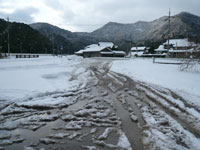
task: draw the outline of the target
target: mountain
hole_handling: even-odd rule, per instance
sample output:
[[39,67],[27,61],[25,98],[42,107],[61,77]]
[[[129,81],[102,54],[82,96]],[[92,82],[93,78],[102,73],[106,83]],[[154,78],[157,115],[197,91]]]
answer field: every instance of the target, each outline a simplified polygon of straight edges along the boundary
[[110,22],[101,28],[91,33],[92,36],[98,37],[102,37],[108,40],[115,41],[121,40],[122,39],[126,40],[135,41],[141,39],[145,34],[145,33],[149,28],[150,27],[148,22],[143,22],[141,21],[134,24],[123,24],[112,22]]
[[[200,17],[186,12],[183,12],[179,14],[171,17],[170,22],[170,37],[174,38],[185,37],[191,38],[200,35]],[[158,40],[163,38],[165,39],[167,38],[168,28],[168,17],[163,17],[159,19],[152,22],[151,23],[151,28],[147,33],[146,38],[153,41]]]
[[37,30],[42,33],[46,35],[47,36],[59,35],[64,37],[65,38],[74,38],[75,36],[72,32],[62,29],[56,26],[50,25],[52,24],[44,23],[34,23],[30,25],[33,29]]
[[[101,28],[96,30],[91,33],[91,36],[97,37],[101,37],[105,39],[110,41],[117,42],[123,40],[142,43],[146,42],[150,42],[163,41],[167,39],[168,34],[168,30],[169,20],[167,15],[156,20],[149,22],[140,21],[133,24],[123,24],[112,22],[109,23],[105,25]],[[171,38],[190,37],[195,37],[200,35],[200,17],[186,12],[183,12],[179,14],[171,17],[170,21],[171,23],[170,29],[171,33],[170,36]]]
[[[12,52],[18,52],[45,53],[45,52],[52,53],[59,53],[61,52],[67,54],[71,54],[81,49],[90,44],[96,43],[100,41],[106,41],[113,42],[118,45],[120,50],[128,50],[137,43],[138,45],[142,45],[151,46],[155,47],[166,40],[168,35],[168,27],[169,23],[168,16],[165,16],[150,22],[140,21],[134,23],[126,24],[111,22],[108,23],[102,27],[90,33],[84,32],[71,32],[52,25],[45,23],[35,23],[28,26],[28,25],[21,23],[10,23],[10,36],[11,48]],[[200,43],[200,17],[186,12],[183,12],[178,14],[171,17],[170,22],[171,22],[170,27],[171,31],[170,38],[181,38],[188,37],[189,39]],[[1,19],[0,20],[0,42],[3,43],[3,51],[5,52],[7,49],[7,22]]]
[[74,53],[73,52],[81,49],[90,44],[96,43],[99,41],[100,41],[98,37],[91,37],[89,33],[81,32],[71,32],[46,23],[35,23],[30,25],[33,29],[37,30],[44,35],[50,39],[58,49],[61,47],[63,47],[65,54],[66,52],[70,53]]
[[[44,23],[39,23],[31,24],[30,26],[49,38],[52,42],[54,38],[56,45],[60,45],[57,43],[63,43],[68,47],[69,51],[73,52],[83,48],[87,45],[101,41],[108,41],[113,42],[118,45],[120,49],[124,50],[128,50],[132,46],[136,45],[136,42],[143,45],[144,44],[150,46],[153,44],[159,44],[167,40],[168,35],[169,25],[169,21],[168,16],[165,16],[150,22],[140,21],[135,23],[125,24],[113,22],[108,23],[102,27],[90,33],[82,32],[72,32]],[[181,13],[174,16],[171,16],[170,21],[171,22],[170,27],[170,38],[180,38],[187,37],[191,39],[199,39],[200,35],[200,17],[186,12]]]
[[[33,29],[28,25],[22,23],[18,23],[14,22],[13,23],[9,23],[9,27],[10,43],[10,48],[11,52],[16,53],[22,52],[25,53],[44,53],[48,52],[49,54],[51,47],[51,43],[48,38],[42,35],[37,31]],[[2,50],[0,50],[0,51],[5,52],[7,52],[7,48],[8,42],[7,41],[8,22],[2,19],[0,19],[0,41]]]

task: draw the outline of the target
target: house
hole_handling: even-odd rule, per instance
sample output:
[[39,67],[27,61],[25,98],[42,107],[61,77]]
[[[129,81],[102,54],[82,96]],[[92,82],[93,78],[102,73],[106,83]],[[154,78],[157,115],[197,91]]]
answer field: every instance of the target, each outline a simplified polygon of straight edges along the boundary
[[86,47],[82,50],[80,50],[74,54],[81,56],[86,57],[84,58],[91,57],[125,57],[125,52],[121,51],[114,51],[111,49],[116,49],[116,46],[111,42],[100,42],[97,44],[93,44]]
[[[194,51],[194,49],[196,46],[197,45],[192,42],[189,42],[187,38],[184,39],[170,39],[169,41],[169,45],[170,43],[173,47],[173,48],[169,50],[169,56],[175,58],[189,58],[194,54],[192,54]],[[165,45],[167,43],[166,41]]]
[[131,55],[134,56],[141,56],[145,53],[146,49],[146,47],[132,47],[131,50]]
[[161,45],[156,49],[154,51],[156,52],[153,57],[166,57],[167,55],[168,50],[166,49],[165,48],[163,44]]
[[153,50],[158,54],[166,54],[168,50],[164,48],[164,45],[160,45],[157,49]]
[[194,51],[195,53],[194,49],[181,50],[177,49],[173,50],[175,49],[170,49],[169,52],[169,57],[176,58],[191,58],[191,57],[193,54]]
[[[179,50],[188,50],[192,48],[194,48],[195,44],[191,42],[189,42],[187,38],[183,39],[171,39],[169,40],[169,44],[171,47],[171,48]],[[166,50],[168,46],[168,41],[167,41],[163,44],[165,48]]]
[[114,54],[112,55],[115,57],[125,57],[126,53],[123,51],[113,51]]
[[160,45],[158,49],[155,49],[155,52],[158,54],[168,54],[169,57],[176,58],[190,58],[192,54],[196,52],[195,50],[194,52],[194,50],[196,46],[197,45],[192,42],[189,42],[187,38],[183,39],[170,39],[169,42],[170,48],[168,52],[168,41],[167,41],[161,45]]

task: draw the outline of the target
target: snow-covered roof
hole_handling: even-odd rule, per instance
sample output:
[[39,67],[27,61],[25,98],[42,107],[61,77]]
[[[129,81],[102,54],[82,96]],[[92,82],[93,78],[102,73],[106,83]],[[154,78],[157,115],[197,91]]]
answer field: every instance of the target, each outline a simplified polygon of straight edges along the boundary
[[114,48],[117,49],[118,47],[118,45],[114,45]]
[[[171,39],[169,40],[169,44],[172,44],[173,46],[182,47],[187,47],[192,45],[192,43],[187,40],[189,39],[186,38],[184,39]],[[163,44],[168,44],[168,41],[167,41]]]
[[99,45],[102,47],[106,47],[104,48],[108,47],[111,48],[115,45],[111,42],[99,42]]
[[102,54],[114,54],[114,52],[99,52]]
[[100,42],[97,44],[93,44],[86,47],[85,48],[84,50],[80,50],[77,52],[75,53],[78,54],[82,54],[84,52],[98,52],[106,48],[111,48],[115,45],[111,42]]
[[193,52],[194,50],[195,49],[191,49],[187,50],[169,50],[170,53],[176,53],[174,52],[178,53],[189,52]]
[[160,52],[166,51],[168,50],[164,48],[164,45],[160,45],[156,50],[155,48],[155,51]]
[[74,53],[76,54],[82,54],[84,50],[80,50],[76,52]]
[[127,54],[123,51],[112,51],[110,52],[99,52],[102,54],[113,54],[123,55]]
[[112,51],[116,54],[121,54],[125,55],[126,53],[123,51]]
[[141,56],[153,56],[151,57],[156,56],[166,56],[168,54],[164,53],[162,54],[144,54]]
[[141,50],[145,50],[146,47],[132,47],[131,50],[134,51]]
[[131,52],[131,55],[136,56],[134,55],[141,56],[143,55],[143,52]]

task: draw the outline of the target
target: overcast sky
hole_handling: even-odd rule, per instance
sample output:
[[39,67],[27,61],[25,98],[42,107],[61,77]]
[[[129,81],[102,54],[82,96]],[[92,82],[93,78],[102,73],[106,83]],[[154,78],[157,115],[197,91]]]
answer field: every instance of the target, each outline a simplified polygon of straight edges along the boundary
[[200,0],[0,0],[0,18],[5,19],[8,15],[11,21],[23,22],[27,23],[42,22],[46,22],[60,27],[71,31],[75,31],[90,32],[98,28],[111,21],[113,22],[126,23],[133,23],[137,21],[151,21],[168,14],[169,8],[171,8],[172,15],[178,14],[183,11],[189,12],[200,16]]

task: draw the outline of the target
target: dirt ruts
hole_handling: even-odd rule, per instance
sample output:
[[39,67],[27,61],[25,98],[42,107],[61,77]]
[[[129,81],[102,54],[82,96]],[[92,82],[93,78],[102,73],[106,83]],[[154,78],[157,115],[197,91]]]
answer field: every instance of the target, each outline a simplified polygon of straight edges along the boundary
[[[199,120],[185,108],[191,109],[192,108],[199,113],[199,108],[193,104],[186,103],[187,101],[171,90],[133,80],[128,77],[111,71],[112,60],[106,59],[86,59],[80,64],[76,68],[83,68],[86,70],[81,74],[73,72],[71,80],[75,80],[84,74],[86,84],[80,86],[75,90],[69,91],[66,93],[51,93],[38,98],[50,98],[54,100],[62,98],[62,103],[51,106],[45,105],[20,105],[16,103],[5,103],[1,101],[2,105],[0,115],[0,149],[17,150],[34,150],[47,149],[52,150],[57,149],[61,150],[70,149],[83,150],[81,149],[98,150],[108,150],[112,149],[123,150],[146,150],[163,149],[163,145],[168,149],[180,149],[179,146],[188,149],[193,149],[192,144],[188,142],[188,133],[199,139],[200,131]],[[165,146],[162,142],[159,146],[160,138],[152,131],[156,131],[168,140]],[[30,100],[31,101],[39,97],[32,97]],[[179,106],[180,100],[184,105]]]

